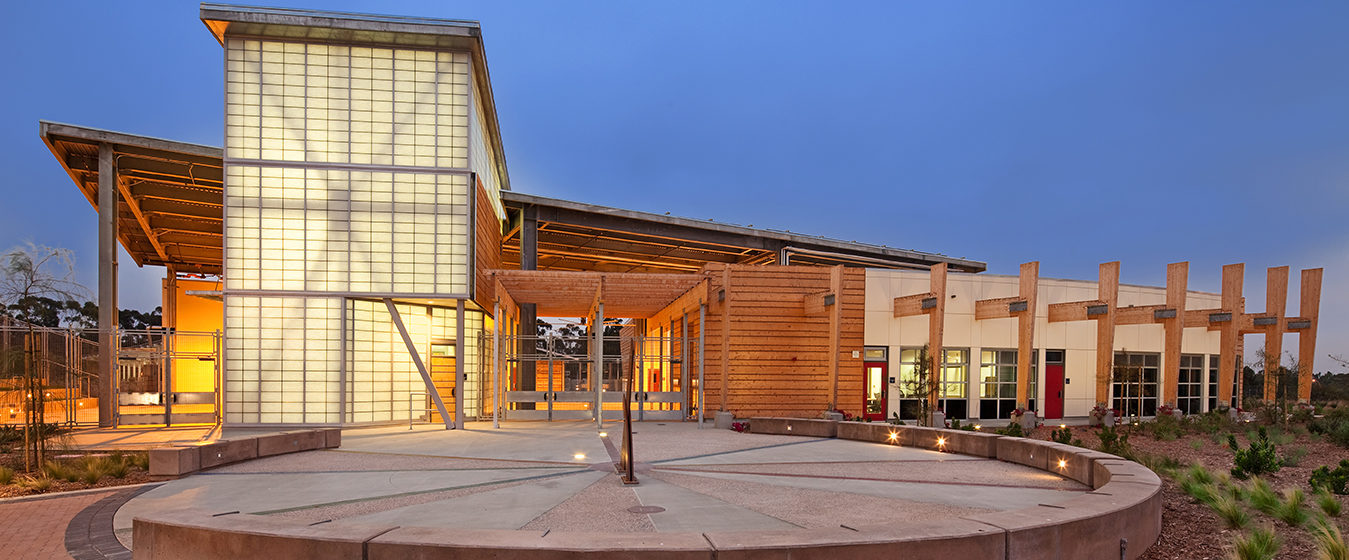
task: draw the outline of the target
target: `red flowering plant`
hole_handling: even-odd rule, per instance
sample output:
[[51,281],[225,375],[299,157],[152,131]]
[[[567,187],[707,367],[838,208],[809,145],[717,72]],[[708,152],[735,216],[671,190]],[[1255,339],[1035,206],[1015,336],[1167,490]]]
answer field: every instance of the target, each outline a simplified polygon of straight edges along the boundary
[[1157,407],[1156,415],[1160,417],[1173,415],[1177,408],[1166,404],[1163,404]]
[[732,430],[741,433],[748,431],[749,427],[749,422],[733,422],[731,425]]

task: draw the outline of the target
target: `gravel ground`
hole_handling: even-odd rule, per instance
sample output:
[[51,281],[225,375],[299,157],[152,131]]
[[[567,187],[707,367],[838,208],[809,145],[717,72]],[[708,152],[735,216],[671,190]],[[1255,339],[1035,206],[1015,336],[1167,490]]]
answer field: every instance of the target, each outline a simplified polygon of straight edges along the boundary
[[437,456],[328,450],[318,450],[275,456],[218,467],[209,472],[217,473],[320,472],[345,471],[432,470],[475,469],[510,469],[550,467],[578,467],[575,463],[450,458]]
[[275,517],[313,523],[328,520],[335,520],[385,511],[403,507],[450,499],[520,485],[530,481],[517,481],[492,484],[486,484],[481,486],[428,493],[377,499],[270,514]]
[[653,471],[649,475],[669,483],[789,522],[804,528],[833,528],[841,524],[853,526],[872,525],[880,521],[893,522],[925,521],[995,511],[990,510],[916,502],[850,493],[822,491],[787,487],[743,481],[733,481],[686,475],[668,471]]
[[[1197,503],[1177,487],[1177,482],[1164,476],[1162,532],[1157,542],[1142,556],[1143,560],[1192,560],[1227,558],[1235,539],[1242,531],[1226,529],[1216,514],[1206,505]],[[1216,474],[1229,472],[1233,465],[1233,453],[1227,446],[1225,432],[1217,437],[1204,433],[1187,433],[1172,441],[1159,440],[1140,430],[1130,435],[1129,442],[1136,451],[1155,456],[1173,458],[1185,466],[1198,461]],[[1288,432],[1296,436],[1290,441],[1277,446],[1281,457],[1306,453],[1297,465],[1286,465],[1277,472],[1261,476],[1277,491],[1295,487],[1307,492],[1309,508],[1316,508],[1308,480],[1312,471],[1323,465],[1333,465],[1349,457],[1349,449],[1310,436],[1294,425]],[[1253,526],[1272,527],[1282,542],[1277,560],[1301,560],[1314,557],[1314,542],[1305,529],[1293,527],[1248,508]],[[1100,444],[1094,428],[1073,427],[1074,436],[1081,439],[1085,447],[1095,448]],[[1238,445],[1244,448],[1250,443],[1245,434],[1256,429],[1254,424],[1241,427],[1237,434]],[[1349,535],[1349,512],[1335,520],[1343,532]],[[1031,436],[1040,439],[1049,439],[1049,428],[1039,428]],[[1270,427],[1270,434],[1273,439],[1283,431]]]
[[628,508],[642,505],[632,490],[623,486],[618,476],[606,476],[523,526],[522,530],[547,530],[563,532],[655,532],[656,528],[648,515],[628,512]]
[[[802,437],[759,434],[746,435],[729,430],[713,429],[709,423],[704,429],[696,431],[696,437],[690,437],[690,432],[687,425],[670,425],[658,423],[635,423],[633,441],[635,455],[641,462],[651,462],[742,450],[750,448],[782,444],[803,442]],[[616,446],[622,442],[621,424],[610,427],[609,436]]]
[[675,466],[659,466],[660,470],[667,472],[682,470],[697,471],[755,473],[773,473],[827,476],[845,476],[869,479],[915,482],[935,481],[1047,489],[1088,490],[1084,485],[1057,475],[1018,465],[991,460],[978,461],[916,461],[825,463],[777,463],[769,464],[699,465],[682,464]]

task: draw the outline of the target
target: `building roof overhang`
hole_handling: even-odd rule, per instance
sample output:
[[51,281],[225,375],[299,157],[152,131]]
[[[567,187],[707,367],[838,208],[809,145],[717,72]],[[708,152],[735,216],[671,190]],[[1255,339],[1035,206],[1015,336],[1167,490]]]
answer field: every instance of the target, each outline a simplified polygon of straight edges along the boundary
[[[844,265],[879,268],[926,268],[943,261],[955,271],[982,272],[985,263],[936,254],[745,226],[621,209],[507,191],[501,194],[511,220],[502,247],[505,267],[519,267],[521,226],[526,208],[537,221],[539,270],[666,273],[698,272],[707,263],[771,264],[786,254],[791,264]],[[40,136],[93,207],[97,210],[99,145],[108,144],[114,153],[119,191],[119,239],[136,264],[168,266],[185,273],[220,274],[222,265],[223,165],[221,148],[44,121],[40,123]]]
[[537,265],[540,270],[600,270],[620,272],[692,272],[711,262],[734,264],[791,264],[844,265],[864,267],[925,269],[943,261],[954,271],[981,272],[986,269],[986,263],[937,254],[783,231],[755,228],[725,223],[607,207],[513,192],[502,192],[502,199],[511,223],[504,240],[503,255],[508,266],[519,264],[522,227],[527,209],[537,222]]
[[116,169],[115,183],[119,191],[118,218],[119,239],[137,265],[168,266],[179,272],[219,275],[222,263],[223,174],[220,148],[51,122],[41,121],[39,125],[41,138],[97,212],[98,205],[100,145],[111,147]]

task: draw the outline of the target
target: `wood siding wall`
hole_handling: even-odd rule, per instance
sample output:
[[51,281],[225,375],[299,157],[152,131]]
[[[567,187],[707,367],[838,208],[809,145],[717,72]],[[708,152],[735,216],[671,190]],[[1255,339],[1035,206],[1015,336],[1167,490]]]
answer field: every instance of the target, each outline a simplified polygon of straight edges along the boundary
[[[804,303],[805,295],[831,290],[832,268],[805,266],[708,265],[705,270],[711,280],[706,329],[705,417],[722,409],[724,359],[729,368],[725,409],[739,417],[768,416],[816,417],[829,407],[831,396],[830,348],[831,324],[830,313],[806,315]],[[865,274],[862,269],[844,268],[842,272],[842,292],[836,300],[842,311],[839,324],[837,408],[856,414],[863,408],[863,380],[862,363]],[[730,301],[728,355],[723,355],[725,304]],[[729,278],[730,288],[724,299],[719,296]],[[699,329],[691,322],[691,336]]]
[[501,220],[497,215],[493,203],[485,190],[481,179],[477,179],[475,189],[475,225],[474,264],[475,268],[474,301],[484,309],[491,310],[495,299],[495,285],[485,272],[489,270],[502,268],[502,241]]

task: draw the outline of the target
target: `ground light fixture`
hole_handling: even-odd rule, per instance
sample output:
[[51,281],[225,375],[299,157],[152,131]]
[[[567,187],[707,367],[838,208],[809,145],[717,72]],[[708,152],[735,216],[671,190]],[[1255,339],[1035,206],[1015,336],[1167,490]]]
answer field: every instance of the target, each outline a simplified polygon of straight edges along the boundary
[[1061,470],[1066,469],[1066,460],[1064,459],[1059,459],[1058,462],[1058,468]]
[[939,449],[944,449],[946,442],[946,438],[944,437],[938,437],[937,440],[937,445]]
[[1060,424],[1060,429],[1066,429],[1066,424]]
[[982,426],[978,424],[977,424],[975,425],[974,425],[973,429],[977,431],[981,430]]
[[888,435],[888,439],[891,444],[897,443],[898,433],[894,431],[890,431]]
[[603,431],[600,431],[598,435],[603,438],[607,437],[608,436],[607,432]]
[[583,453],[577,453],[573,456],[575,460],[584,460],[587,456]]

